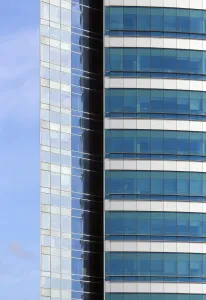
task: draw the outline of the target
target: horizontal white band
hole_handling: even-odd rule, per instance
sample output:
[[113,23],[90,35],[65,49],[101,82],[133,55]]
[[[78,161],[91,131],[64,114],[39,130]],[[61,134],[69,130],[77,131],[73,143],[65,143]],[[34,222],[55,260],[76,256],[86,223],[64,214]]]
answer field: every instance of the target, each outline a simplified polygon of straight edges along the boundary
[[172,120],[154,119],[156,120],[150,119],[126,119],[114,118],[116,119],[109,118],[105,118],[104,124],[104,128],[107,129],[128,129],[155,130],[164,130],[183,131],[202,132],[206,132],[206,122],[196,121],[176,120]]
[[171,79],[165,79],[143,78],[113,78],[105,77],[104,83],[104,87],[107,88],[129,88],[150,89],[162,89],[171,90],[202,91],[206,91],[206,81],[191,80]]
[[105,165],[104,163],[105,170],[119,170],[150,171],[177,171],[182,172],[180,171],[189,172],[206,172],[206,162],[181,161],[177,161],[157,160],[132,160],[123,159],[125,160],[113,159],[105,159]]
[[105,251],[112,252],[155,252],[176,253],[192,253],[205,254],[206,252],[206,244],[202,243],[198,243],[176,242],[160,242],[138,241],[105,241],[104,245],[105,249]]
[[173,283],[151,282],[112,282],[106,281],[105,284],[105,292],[108,293],[173,293],[188,294],[186,293],[193,294],[205,294],[206,292],[206,284],[194,283]]
[[196,9],[206,9],[206,4],[204,0],[104,0],[104,5],[107,6],[132,6],[159,7],[168,7],[177,8]]
[[166,201],[149,201],[142,200],[144,201],[118,200],[104,200],[104,210],[107,211],[126,211],[126,212],[130,211],[135,212],[135,211],[144,212],[150,212],[148,211],[157,212],[175,212],[196,213],[206,213],[206,203],[196,202]]
[[117,47],[146,48],[154,48],[175,49],[194,50],[198,50],[205,51],[206,49],[206,41],[200,40],[188,39],[164,38],[154,37],[150,38],[146,37],[110,37],[106,36],[104,39],[104,46],[107,47]]

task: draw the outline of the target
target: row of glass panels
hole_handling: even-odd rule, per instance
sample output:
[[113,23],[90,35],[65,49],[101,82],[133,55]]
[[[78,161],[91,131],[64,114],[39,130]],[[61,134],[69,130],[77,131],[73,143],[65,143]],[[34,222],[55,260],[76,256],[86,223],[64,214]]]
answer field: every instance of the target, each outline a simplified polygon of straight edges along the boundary
[[206,115],[206,92],[173,90],[151,89],[120,89],[105,89],[105,113],[107,114],[111,113],[114,118],[115,115],[126,114],[128,116],[136,113],[141,114],[157,113],[174,114],[184,114],[185,118],[189,118],[188,114],[199,115]]
[[183,240],[189,240],[189,237],[199,237],[206,236],[206,214],[200,213],[193,213],[159,212],[129,212],[125,211],[117,212],[107,212],[105,214],[105,235],[118,235],[120,236],[119,240],[123,239],[125,235],[126,236],[140,235],[151,236],[173,236],[174,240],[178,237]]
[[202,10],[194,10],[175,8],[166,8],[144,7],[120,7],[105,7],[105,29],[108,34],[110,30],[121,31],[151,31],[187,33],[206,34],[206,11]]
[[162,281],[167,281],[167,277],[177,277],[182,278],[183,281],[190,282],[190,281],[197,282],[203,279],[206,275],[206,254],[173,253],[135,252],[105,252],[105,270],[106,276],[110,276],[110,281],[112,281],[118,278],[113,278],[113,276],[120,276],[119,279],[121,281],[123,275],[125,281],[134,281],[138,280],[139,275],[141,281],[141,275],[147,282],[147,275],[149,278],[149,280],[153,281],[153,275],[155,281],[155,276],[159,277],[160,275]]
[[120,194],[147,195],[173,195],[196,196],[206,196],[206,173],[185,172],[151,171],[115,171],[105,171],[105,192],[107,195],[111,194],[115,194],[122,195]]
[[148,72],[155,73],[160,73],[182,74],[183,78],[187,79],[183,74],[202,75],[206,75],[206,52],[193,50],[185,50],[153,48],[105,48],[105,65],[106,75],[110,74],[107,72],[113,72],[110,75],[115,76],[115,72],[117,72],[117,76],[120,76],[119,72],[125,73],[129,73],[131,77],[133,72],[134,74]]
[[148,158],[157,159],[170,159],[185,160],[189,159],[200,160],[205,160],[202,156],[206,156],[206,133],[200,132],[194,132],[153,130],[105,130],[105,147],[106,157],[113,158],[128,158],[130,159],[135,158],[150,159]]

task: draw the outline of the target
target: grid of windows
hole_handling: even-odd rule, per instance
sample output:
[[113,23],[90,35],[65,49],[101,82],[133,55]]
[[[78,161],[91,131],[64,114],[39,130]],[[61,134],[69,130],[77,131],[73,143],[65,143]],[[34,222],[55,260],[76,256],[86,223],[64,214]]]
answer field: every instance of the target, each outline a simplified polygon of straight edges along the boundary
[[107,240],[125,240],[123,241],[132,240],[141,240],[164,241],[201,242],[205,242],[206,238],[206,214],[200,213],[192,213],[170,212],[120,212],[122,211],[116,212],[111,211],[105,213],[105,219],[106,225],[105,232]]
[[206,52],[201,51],[172,49],[150,48],[125,48],[105,48],[105,75],[112,77],[144,77],[167,78],[176,78],[185,79],[202,80],[206,80]]
[[206,37],[206,12],[203,10],[199,10],[175,8],[167,8],[145,7],[105,7],[105,35],[124,36],[148,36],[184,38],[205,39]]
[[152,89],[117,89],[105,89],[105,117],[118,118],[139,118],[162,119],[197,120],[206,120],[206,93],[204,92],[172,90]]
[[[155,160],[164,160],[205,161],[205,132],[184,131],[162,130],[155,121],[150,124],[152,130],[140,130],[122,129],[116,119],[114,123],[109,123],[113,129],[105,131],[105,158],[114,159],[120,159],[124,164],[125,170],[106,170],[105,175],[105,198],[109,206],[109,200],[115,201],[113,208],[118,210],[118,201],[121,205],[118,211],[105,211],[105,240],[112,241],[119,241],[121,246],[128,241],[144,240],[144,246],[148,242],[147,252],[138,252],[144,250],[137,247],[137,252],[107,252],[105,258],[106,281],[112,281],[114,285],[109,286],[118,292],[115,282],[169,282],[206,283],[206,254],[180,253],[180,249],[173,253],[160,253],[156,242],[149,248],[150,241],[198,242],[205,243],[205,214],[200,207],[199,213],[191,213],[160,211],[149,211],[149,201],[180,201],[205,202],[206,197],[205,182],[206,178],[205,173],[189,172],[175,172],[171,165],[172,171],[151,171],[148,163],[148,171],[126,170],[124,159],[133,159],[138,167],[138,159]],[[105,49],[105,76],[117,78],[111,82],[107,81],[113,88],[105,89],[105,117],[109,118],[130,119],[145,119],[145,122],[140,122],[139,127],[152,119],[170,119],[175,120],[206,121],[206,109],[205,92],[194,91],[195,87],[193,80],[206,81],[206,57],[204,51],[191,50],[159,48],[159,44],[155,45],[156,38],[153,38],[151,48],[142,47],[134,49],[125,43],[123,48],[119,46]],[[109,6],[105,8],[105,35],[117,37],[121,36],[134,37],[156,37],[194,39],[204,40],[206,36],[206,14],[204,10],[150,7]],[[130,88],[129,78],[159,78],[180,79],[174,88],[179,84],[187,82],[192,91],[155,89],[155,79],[151,84],[145,80],[141,81],[143,89]],[[166,289],[164,294],[131,294],[127,287],[125,294],[117,293],[106,294],[106,300],[127,299],[135,300],[140,299],[194,299],[197,295],[177,294],[167,294]],[[123,201],[147,201],[147,211],[131,211],[125,211]],[[127,121],[128,128],[136,123]],[[196,299],[204,299],[204,295],[198,295]],[[152,124],[156,125],[158,130],[153,130]],[[190,129],[189,124],[184,130]],[[202,89],[199,82],[198,89]],[[127,202],[126,207],[132,202]]]
[[106,276],[106,280],[113,281],[148,281],[189,282],[206,282],[206,255],[204,254],[171,253],[135,252],[106,252],[105,257]]
[[[102,75],[102,63],[98,64],[102,55],[102,21],[97,25],[96,20],[102,20],[102,1],[95,2],[90,0],[56,1],[51,2],[42,0],[41,5],[41,247],[41,290],[42,300],[79,299],[83,298],[89,300],[103,297],[102,286],[103,245],[102,228],[97,225],[93,228],[93,222],[97,223],[103,219],[102,212],[102,141],[94,146],[94,139],[102,140]],[[101,263],[99,269],[95,267],[97,261]]]

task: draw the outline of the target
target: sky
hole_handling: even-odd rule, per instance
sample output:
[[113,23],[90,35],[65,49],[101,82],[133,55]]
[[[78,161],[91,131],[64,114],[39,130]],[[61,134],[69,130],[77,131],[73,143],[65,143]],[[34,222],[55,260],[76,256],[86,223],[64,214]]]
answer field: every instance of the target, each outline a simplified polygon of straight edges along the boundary
[[39,0],[7,0],[1,1],[0,20],[0,34],[1,38],[0,57],[0,99],[1,103],[0,116],[0,155],[0,169],[1,173],[0,182],[0,232],[1,236],[0,243],[0,299],[31,300],[39,300],[39,214],[40,210],[39,197]]

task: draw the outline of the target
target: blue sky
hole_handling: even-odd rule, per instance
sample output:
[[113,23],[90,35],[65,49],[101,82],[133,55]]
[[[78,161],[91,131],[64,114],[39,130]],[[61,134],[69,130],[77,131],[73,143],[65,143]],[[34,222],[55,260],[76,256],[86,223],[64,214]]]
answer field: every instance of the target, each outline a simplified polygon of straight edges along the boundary
[[0,248],[0,283],[1,299],[30,300],[39,300],[39,92],[38,88],[39,76],[39,65],[38,61],[39,49],[39,0],[7,0],[1,2],[0,25],[1,44],[0,51],[0,63],[1,67],[0,76],[1,99],[0,122],[1,155],[0,164],[1,175],[0,182],[0,197],[1,201],[0,218],[1,237]]

